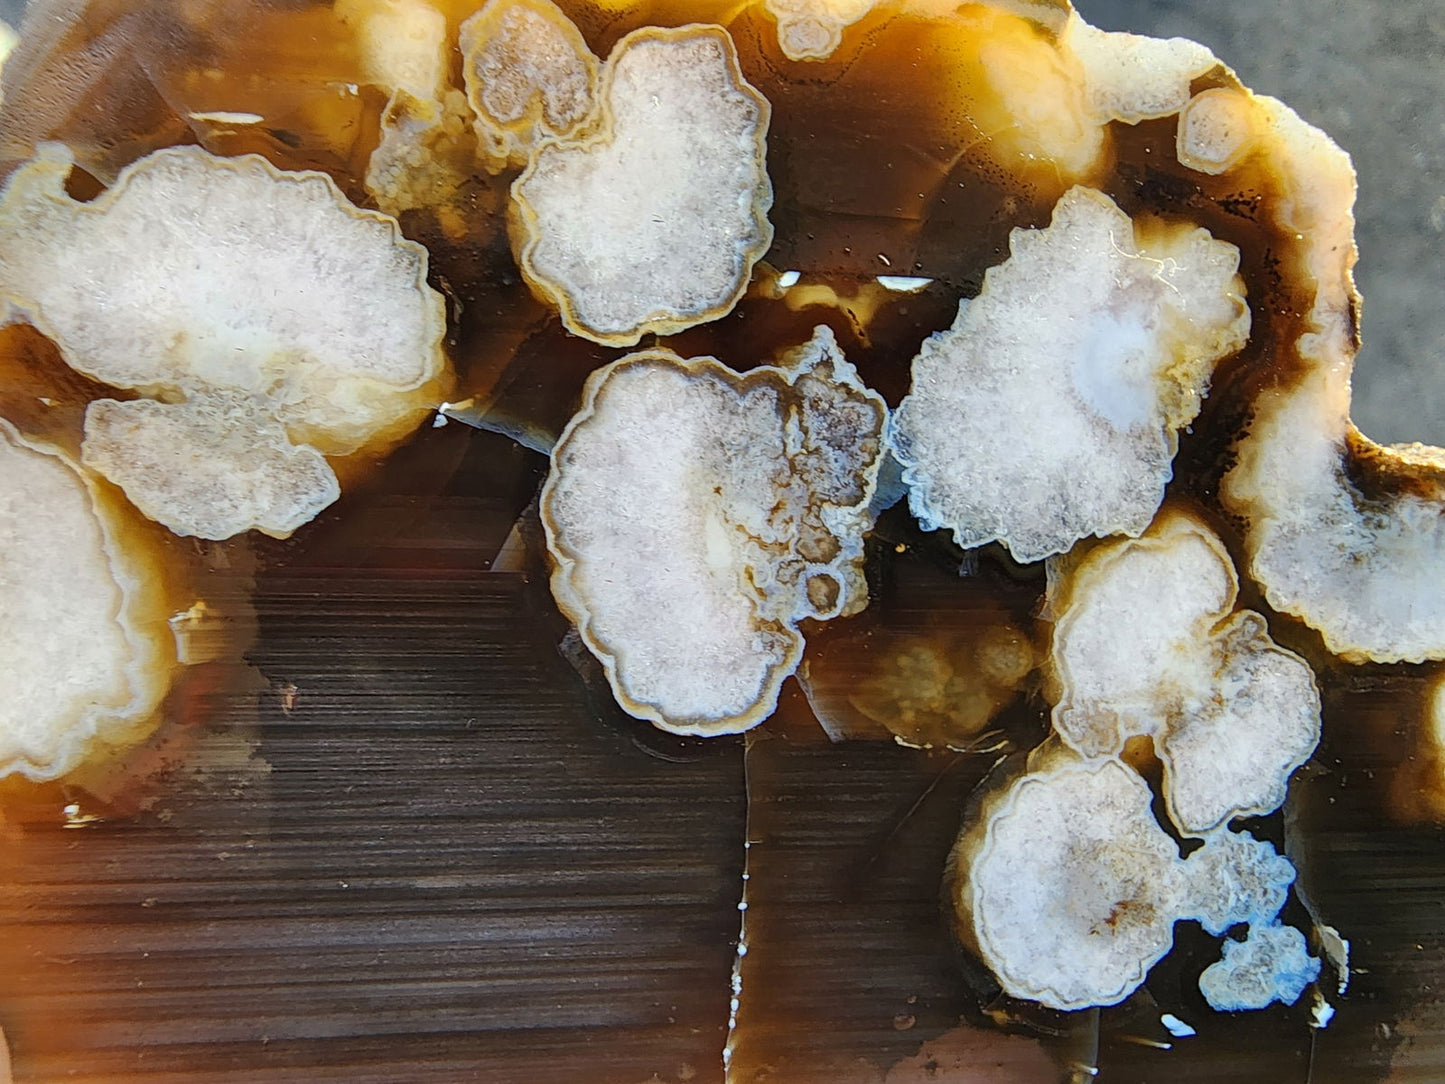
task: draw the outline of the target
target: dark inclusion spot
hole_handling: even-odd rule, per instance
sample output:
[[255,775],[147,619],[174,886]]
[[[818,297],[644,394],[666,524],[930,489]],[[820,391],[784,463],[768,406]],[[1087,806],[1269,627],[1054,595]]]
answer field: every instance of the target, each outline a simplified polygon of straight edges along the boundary
[[806,586],[807,597],[810,605],[816,614],[831,613],[837,606],[841,589],[839,582],[832,575],[816,574],[809,577]]

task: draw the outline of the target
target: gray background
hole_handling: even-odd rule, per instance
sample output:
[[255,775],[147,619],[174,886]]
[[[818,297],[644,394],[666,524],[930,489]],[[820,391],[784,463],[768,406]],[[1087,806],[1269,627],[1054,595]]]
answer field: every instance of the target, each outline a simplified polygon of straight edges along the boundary
[[[1415,440],[1445,445],[1445,256],[1445,65],[1445,2],[1437,0],[1234,0],[1077,0],[1082,15],[1097,26],[1158,36],[1187,36],[1207,45],[1255,90],[1282,98],[1311,122],[1325,129],[1353,156],[1360,178],[1357,281],[1365,300],[1363,322],[1364,345],[1355,377],[1355,421],[1367,434],[1384,443]],[[0,17],[17,24],[25,0],[0,0]]]

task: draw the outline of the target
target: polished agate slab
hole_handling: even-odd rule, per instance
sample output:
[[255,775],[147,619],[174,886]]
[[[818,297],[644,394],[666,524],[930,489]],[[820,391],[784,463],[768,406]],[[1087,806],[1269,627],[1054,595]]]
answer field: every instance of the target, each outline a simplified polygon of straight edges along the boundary
[[[228,748],[230,778],[263,779],[262,752],[306,759],[299,720],[326,719],[319,743],[373,785],[372,708],[425,728],[465,723],[466,739],[436,755],[478,828],[366,902],[405,911],[415,891],[462,891],[472,912],[448,930],[499,936],[510,890],[584,961],[608,940],[565,918],[569,861],[607,865],[589,900],[637,960],[658,961],[610,907],[628,907],[682,958],[687,920],[652,895],[707,912],[710,950],[696,949],[680,1006],[687,1038],[634,1043],[616,1084],[683,1073],[646,1057],[689,1044],[688,1078],[848,1080],[863,1059],[879,1079],[976,1053],[1037,1074],[1043,1061],[1097,1069],[1100,1034],[1170,1045],[1198,1028],[1202,1065],[1235,1034],[1356,1025],[1347,942],[1368,939],[1371,919],[1337,905],[1352,817],[1439,818],[1439,451],[1371,443],[1348,421],[1355,329],[1352,168],[1340,150],[1281,103],[1251,93],[1203,46],[1101,32],[1063,4],[773,1],[735,5],[353,0],[326,6],[154,3],[35,21],[9,66],[0,137],[12,251],[3,287],[13,319],[0,331],[0,413],[24,441],[69,450],[159,524],[168,625],[184,661],[155,726],[124,727],[112,769],[26,790],[23,804],[74,826],[183,791],[173,774],[217,749],[196,738],[222,717],[194,688],[214,664],[267,713],[260,745]],[[71,251],[43,221],[89,222],[165,171],[185,177],[102,249]],[[366,635],[428,660],[396,689],[366,675],[371,648],[309,620],[336,605]],[[568,1019],[621,1020],[641,965],[611,968]],[[336,843],[304,859],[349,886],[394,857]],[[1326,812],[1321,780],[1371,755],[1369,799]],[[540,822],[518,880],[471,869]],[[625,885],[627,868],[704,871],[678,895]],[[416,995],[461,1035],[470,1002],[442,982]],[[361,824],[428,807],[423,797],[376,807],[326,788]],[[263,633],[246,669],[238,597],[256,600]],[[875,967],[901,1003],[874,1021],[868,996]],[[2,1017],[23,1069],[45,1041]],[[673,766],[634,777],[619,746]],[[17,884],[52,837],[23,838]],[[747,729],[747,827],[738,747],[723,735]],[[805,1064],[810,1035],[850,1054]],[[499,982],[479,951],[459,981]],[[446,637],[477,615],[490,623],[460,648]],[[896,853],[910,863],[904,881],[872,880]],[[905,964],[933,1003],[909,1009]],[[545,985],[542,958],[512,981]],[[140,290],[158,266],[175,290]],[[400,773],[422,780],[431,749]]]

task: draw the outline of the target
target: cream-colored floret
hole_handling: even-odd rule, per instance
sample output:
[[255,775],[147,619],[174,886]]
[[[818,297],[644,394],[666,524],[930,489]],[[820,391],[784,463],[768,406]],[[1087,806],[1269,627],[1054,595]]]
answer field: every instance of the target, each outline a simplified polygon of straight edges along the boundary
[[1220,64],[1207,47],[1184,38],[1159,39],[1126,33],[1107,32],[1087,24],[1076,12],[1072,12],[1061,35],[1061,43],[1075,54],[1083,65],[1090,109],[1099,120],[1121,120],[1130,123],[1168,116],[1180,111],[1189,100],[1191,82]]
[[121,487],[132,503],[150,518],[165,522],[178,535],[225,538],[253,528],[280,538],[288,535],[339,497],[338,480],[323,456],[313,446],[292,444],[284,429],[264,405],[248,399],[206,395],[175,405],[144,399],[130,401],[96,400],[86,409],[83,462]]
[[1180,114],[1176,138],[1176,155],[1181,164],[1201,172],[1215,175],[1225,172],[1248,154],[1255,143],[1255,110],[1247,91],[1224,88],[1210,88],[1191,98]]
[[773,199],[764,156],[769,105],[742,77],[730,37],[719,27],[691,26],[674,29],[645,28],[627,35],[616,46],[603,71],[598,126],[582,138],[544,144],[513,188],[519,258],[527,280],[540,295],[556,304],[569,331],[608,345],[632,345],[645,333],[669,334],[726,314],[745,288],[754,263],[770,245],[773,231],[765,215]]
[[879,438],[886,410],[881,399],[863,387],[825,328],[784,368],[762,367],[740,376],[709,357],[686,360],[660,349],[630,355],[599,370],[588,382],[582,407],[555,447],[540,509],[555,567],[553,595],[605,668],[619,703],[629,712],[678,733],[714,734],[741,731],[765,718],[774,708],[780,684],[796,668],[803,645],[797,622],[855,612],[867,602],[867,587],[862,575],[862,537],[873,521],[869,507],[881,459]]
[[1269,842],[1256,840],[1248,833],[1221,830],[1211,833],[1200,848],[1191,853],[1185,864],[1189,887],[1191,917],[1196,918],[1208,933],[1219,937],[1238,924],[1266,925],[1272,922],[1283,907],[1296,876],[1294,868],[1288,859],[1278,854]]
[[1223,493],[1232,507],[1247,516],[1246,549],[1250,556],[1249,570],[1274,608],[1297,616],[1319,631],[1330,651],[1353,661],[1420,661],[1445,657],[1445,486],[1438,482],[1442,464],[1430,464],[1440,450],[1376,449],[1379,459],[1396,462],[1406,476],[1422,465],[1419,487],[1390,496],[1367,497],[1347,474],[1348,387],[1343,373],[1322,371],[1308,374],[1297,385],[1262,396],[1247,438],[1240,443],[1238,464],[1227,478]]
[[797,61],[826,59],[840,46],[843,30],[867,15],[880,0],[765,0],[766,9],[777,21],[779,46],[788,58]]
[[1225,940],[1222,959],[1204,970],[1199,981],[1199,988],[1211,1006],[1220,1011],[1258,1010],[1278,1001],[1294,1005],[1306,986],[1319,976],[1320,960],[1309,955],[1304,935],[1293,927],[1275,923],[1251,926],[1244,941]]
[[1215,361],[1241,348],[1250,329],[1236,249],[1198,228],[1132,221],[1100,192],[1075,187],[1059,201],[1048,229],[1012,231],[1010,259],[988,271],[979,298],[962,304],[952,327],[928,339],[913,363],[912,389],[894,417],[889,439],[909,485],[911,509],[928,529],[949,528],[965,548],[1001,540],[1019,560],[1029,561],[1064,552],[1082,537],[1141,533],[1153,517],[1171,476],[1178,431],[1196,416]]
[[1188,882],[1176,847],[1150,813],[1150,791],[1139,776],[1114,759],[1089,764],[1066,755],[1053,756],[1014,782],[988,809],[983,824],[963,836],[954,855],[962,878],[954,899],[967,936],[1008,993],[1066,1010],[1119,1002],[1142,982],[1149,968],[1169,950]]
[[152,612],[146,562],[124,546],[116,520],[100,500],[84,472],[61,453],[26,441],[7,423],[0,420],[0,667],[5,693],[0,699],[0,777],[18,773],[40,781],[63,775],[110,746],[145,735],[165,692],[174,653],[163,617]]
[[1191,516],[1166,512],[1143,538],[1107,544],[1093,551],[1061,582],[1050,585],[1057,611],[1052,655],[1060,694],[1052,719],[1062,739],[1085,756],[1118,756],[1131,736],[1151,735],[1165,766],[1164,792],[1171,819],[1185,833],[1200,835],[1237,816],[1269,813],[1283,801],[1290,773],[1308,759],[1319,739],[1319,698],[1308,665],[1270,640],[1262,618],[1251,611],[1234,611],[1238,588],[1232,564],[1218,537]]
[[402,88],[394,91],[382,115],[379,142],[369,159],[363,183],[379,210],[394,217],[418,208],[432,208],[437,214],[440,223],[449,236],[463,236],[466,231],[466,216],[458,209],[459,193],[470,176],[472,154],[468,138],[465,154],[461,153],[460,140],[467,132],[468,108],[460,91],[448,91],[439,98],[418,98]]
[[[249,526],[280,535],[335,497],[336,480],[320,456],[348,454],[404,433],[432,403],[446,366],[439,345],[445,327],[441,299],[425,284],[426,252],[400,236],[394,220],[355,209],[323,174],[281,173],[257,156],[223,160],[191,146],[160,151],[126,169],[113,187],[88,204],[73,201],[63,188],[72,163],[65,148],[50,144],[12,176],[0,199],[0,293],[58,344],[67,363],[95,380],[189,407],[188,421],[172,412],[169,426],[192,430],[202,416],[218,427],[205,451],[225,456],[244,449],[244,434],[226,428],[244,425],[258,442],[257,457],[310,457],[309,484],[298,489],[290,480],[258,503],[290,488],[297,501],[251,523],[241,523],[231,498],[260,460],[244,456],[207,461],[204,478],[233,471],[224,490],[198,485],[201,475],[186,476],[204,453],[165,457],[180,474],[163,484],[151,476],[145,484],[147,513],[174,530],[220,539]],[[113,406],[91,417],[92,433],[107,449],[87,453],[127,489],[137,477]],[[152,453],[159,413],[151,411],[139,430]],[[182,503],[165,504],[160,495],[189,495]],[[133,422],[138,408],[123,408]]]
[[460,36],[464,81],[480,145],[486,153],[504,163],[523,164],[543,140],[569,135],[587,118],[593,109],[599,65],[575,24],[550,0],[491,0],[461,25]]

